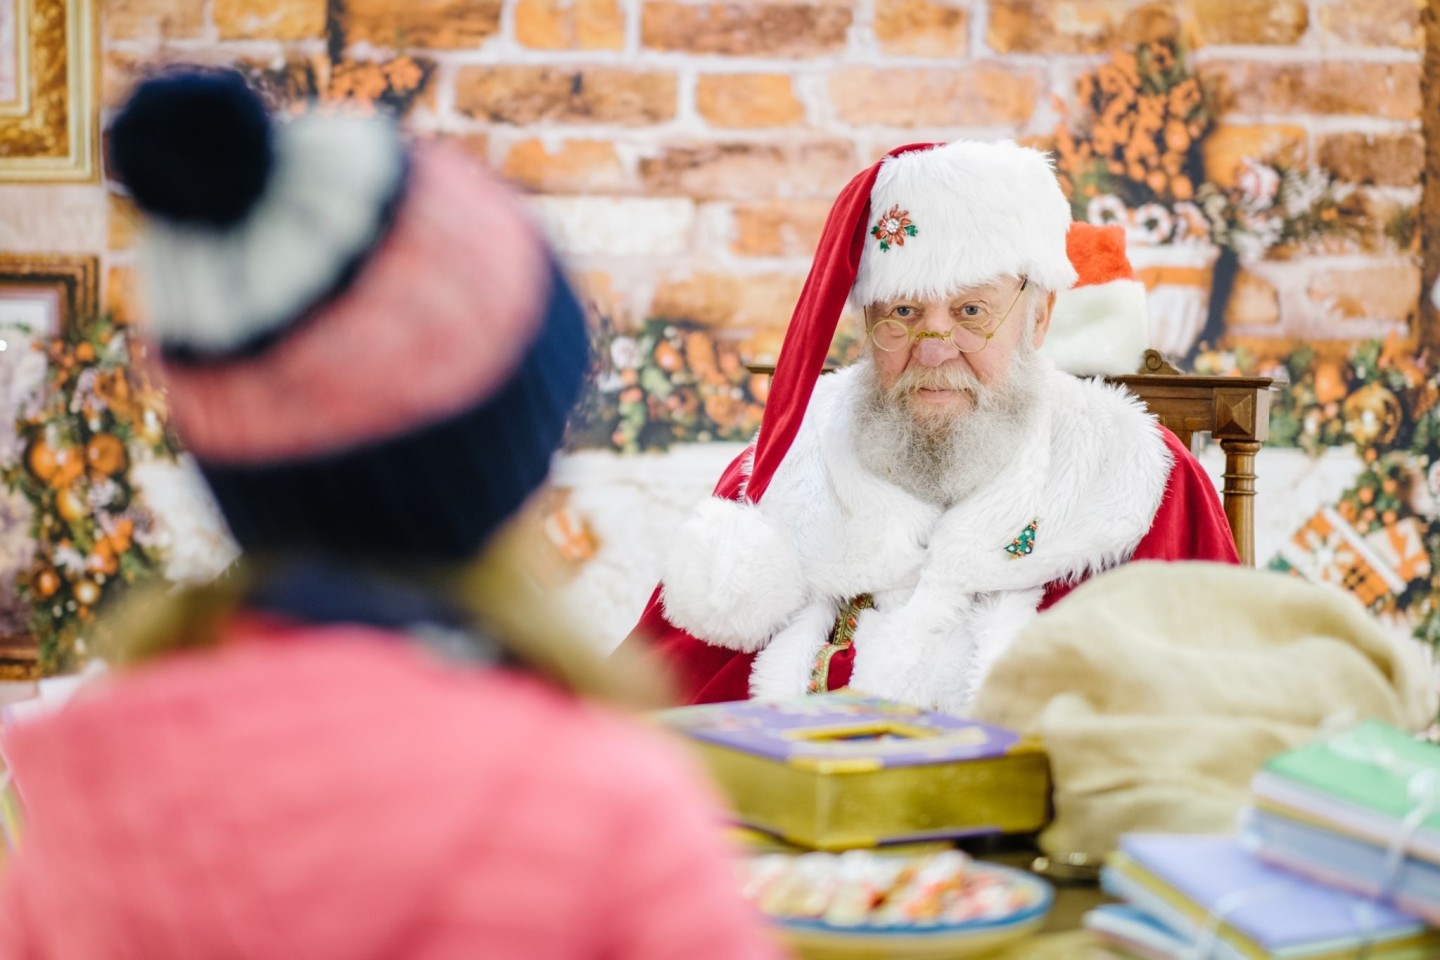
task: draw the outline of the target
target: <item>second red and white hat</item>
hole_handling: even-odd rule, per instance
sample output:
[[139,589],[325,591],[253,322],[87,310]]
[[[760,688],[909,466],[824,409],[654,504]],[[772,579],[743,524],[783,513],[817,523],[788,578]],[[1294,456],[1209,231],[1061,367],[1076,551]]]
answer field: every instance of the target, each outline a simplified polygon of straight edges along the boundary
[[1079,277],[1073,288],[1058,292],[1047,337],[1041,352],[1068,374],[1115,376],[1138,372],[1147,345],[1148,325],[1146,289],[1135,276],[1126,254],[1124,230],[1119,226],[1100,226],[1076,222],[1070,228],[1067,238],[1067,254]]

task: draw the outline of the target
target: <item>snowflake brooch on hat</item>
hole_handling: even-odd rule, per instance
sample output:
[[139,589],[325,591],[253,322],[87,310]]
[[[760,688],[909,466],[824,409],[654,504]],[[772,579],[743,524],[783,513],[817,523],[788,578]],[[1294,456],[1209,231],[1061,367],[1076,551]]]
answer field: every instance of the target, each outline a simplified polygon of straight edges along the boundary
[[906,237],[915,237],[917,228],[909,217],[908,210],[901,210],[897,204],[879,219],[871,230],[871,235],[879,241],[879,247],[882,252],[888,251],[892,244],[903,247]]

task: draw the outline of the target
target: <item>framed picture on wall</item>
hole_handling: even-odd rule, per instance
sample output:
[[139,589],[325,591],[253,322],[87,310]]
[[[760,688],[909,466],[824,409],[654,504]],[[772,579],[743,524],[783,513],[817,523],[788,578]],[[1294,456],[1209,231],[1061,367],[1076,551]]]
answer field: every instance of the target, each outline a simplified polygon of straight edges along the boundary
[[52,336],[80,318],[96,315],[99,299],[99,264],[96,256],[51,254],[0,254],[0,326],[11,330],[18,326],[30,329],[38,338]]
[[95,100],[95,0],[0,0],[0,181],[88,181],[97,178],[98,113]]
[[[16,429],[17,420],[30,403],[38,402],[45,381],[46,363],[43,344],[72,324],[95,315],[98,303],[98,258],[90,256],[0,254],[0,461],[12,463],[26,455]],[[29,632],[30,607],[17,591],[18,576],[30,567],[34,545],[31,535],[31,510],[25,497],[0,486],[0,680],[31,678],[38,670],[37,644]]]

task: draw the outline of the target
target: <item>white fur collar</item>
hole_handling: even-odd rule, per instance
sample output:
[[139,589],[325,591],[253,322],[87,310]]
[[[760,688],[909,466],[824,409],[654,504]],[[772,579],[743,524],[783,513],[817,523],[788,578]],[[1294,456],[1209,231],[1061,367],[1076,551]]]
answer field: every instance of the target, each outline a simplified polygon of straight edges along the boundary
[[[827,637],[838,604],[860,592],[873,593],[877,607],[861,616],[852,685],[868,692],[950,709],[963,709],[993,659],[1034,612],[1048,583],[1078,579],[1125,561],[1149,529],[1169,476],[1172,461],[1153,419],[1124,389],[1047,370],[1041,410],[1006,470],[963,502],[943,511],[862,468],[852,440],[856,369],[821,378],[795,441],[759,505],[711,505],[682,529],[665,576],[665,609],[671,621],[711,643],[759,651],[751,682],[752,694],[769,698],[802,694],[813,658]],[[1004,549],[1031,520],[1039,522],[1033,553],[1015,559]]]

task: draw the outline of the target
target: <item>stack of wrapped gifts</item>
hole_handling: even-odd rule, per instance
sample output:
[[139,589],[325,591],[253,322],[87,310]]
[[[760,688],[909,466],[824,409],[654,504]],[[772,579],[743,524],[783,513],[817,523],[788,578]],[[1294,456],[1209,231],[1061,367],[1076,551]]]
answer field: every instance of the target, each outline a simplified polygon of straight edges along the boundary
[[1220,836],[1132,835],[1126,837],[1103,878],[1106,890],[1125,904],[1101,907],[1087,915],[1086,925],[1103,943],[1148,960],[1260,960],[1265,957],[1303,960],[1418,960],[1440,957],[1440,934],[1392,907],[1302,878],[1261,861],[1245,848],[1240,838]]
[[1440,893],[1440,748],[1378,723],[1368,722],[1270,760],[1253,782],[1253,801],[1236,836],[1127,836],[1105,872],[1105,889],[1124,903],[1101,907],[1087,916],[1086,925],[1103,943],[1144,958],[1279,958],[1423,960],[1440,957]]
[[1373,898],[1388,897],[1398,908],[1440,926],[1440,747],[1415,740],[1400,731],[1369,721],[1335,737],[1280,756],[1270,762],[1254,783],[1254,809],[1247,814],[1246,835],[1264,859],[1307,877]]

